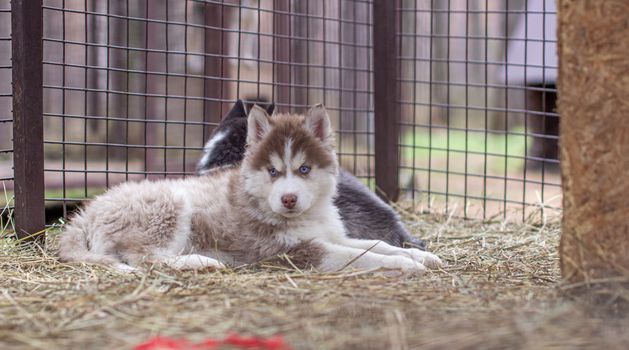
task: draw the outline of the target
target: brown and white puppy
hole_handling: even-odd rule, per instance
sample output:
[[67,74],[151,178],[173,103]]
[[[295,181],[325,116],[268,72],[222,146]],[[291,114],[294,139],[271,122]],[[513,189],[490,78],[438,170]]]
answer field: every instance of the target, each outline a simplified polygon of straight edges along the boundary
[[[397,213],[348,171],[341,169],[339,173],[337,192],[334,203],[338,210],[348,236],[353,238],[382,240],[391,245],[401,247],[414,247],[425,251],[426,245],[424,241],[411,235],[405,227]],[[216,167],[239,166],[244,157],[247,131],[247,111],[253,106],[238,99],[231,109],[212,133],[204,148],[203,155],[197,165],[197,175],[205,175]],[[270,116],[275,110],[275,105],[265,100],[265,110]]]
[[131,270],[144,263],[159,263],[178,269],[217,268],[253,263],[283,253],[291,255],[304,266],[312,266],[322,271],[335,271],[349,266],[360,269],[384,268],[401,270],[410,273],[420,273],[428,266],[438,266],[442,263],[435,255],[416,249],[402,249],[379,241],[348,238],[337,209],[333,204],[339,169],[329,118],[323,106],[317,105],[305,115],[276,115],[271,119],[263,108],[255,106],[248,117],[247,149],[241,167],[219,168],[206,176],[186,179],[125,183],[94,199],[65,227],[61,235],[59,256],[61,260],[107,264],[123,270]]

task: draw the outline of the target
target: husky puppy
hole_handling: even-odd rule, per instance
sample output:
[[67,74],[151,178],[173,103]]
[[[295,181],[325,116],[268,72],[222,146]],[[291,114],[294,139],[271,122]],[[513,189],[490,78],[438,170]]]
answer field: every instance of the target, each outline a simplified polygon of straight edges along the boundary
[[[198,175],[204,175],[210,172],[212,168],[223,166],[237,165],[244,157],[247,132],[247,114],[246,110],[250,110],[254,105],[246,106],[242,100],[237,100],[233,107],[214,130],[210,138],[206,143],[203,150],[203,155],[197,164],[196,171]],[[265,110],[268,115],[272,115],[276,106],[272,103],[265,106]]]
[[333,204],[338,176],[338,165],[329,118],[323,106],[317,105],[305,115],[276,115],[271,119],[262,107],[254,106],[248,118],[247,148],[241,167],[217,168],[207,176],[128,183],[115,187],[93,200],[67,224],[60,236],[60,260],[107,264],[123,270],[131,270],[144,263],[162,264],[178,269],[220,268],[251,263],[280,254],[288,254],[301,266],[311,266],[322,271],[336,271],[349,266],[360,269],[384,268],[400,270],[407,273],[421,273],[427,267],[439,266],[441,262],[437,256],[417,249],[403,249],[375,240],[360,240],[347,237],[337,209]]
[[[410,246],[425,250],[426,245],[422,240],[412,237],[402,223],[397,213],[354,176],[350,173],[341,169],[338,181],[337,195],[334,199],[334,203],[338,209],[345,228],[349,237],[363,239],[379,239],[397,247]],[[247,106],[239,99],[211,135],[204,148],[204,153],[197,165],[197,174],[202,175],[206,174],[215,167],[234,165],[238,164],[244,156],[247,131]],[[270,115],[274,113],[275,105],[271,103],[266,105],[265,110]]]

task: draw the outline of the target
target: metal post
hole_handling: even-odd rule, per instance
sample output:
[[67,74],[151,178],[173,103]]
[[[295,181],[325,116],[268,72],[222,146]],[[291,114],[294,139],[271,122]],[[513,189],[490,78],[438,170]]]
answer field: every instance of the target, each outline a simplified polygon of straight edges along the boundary
[[396,8],[399,1],[387,0],[373,0],[373,58],[374,81],[375,171],[377,192],[384,200],[396,201],[399,195],[398,174],[399,170],[398,145],[400,108],[399,104],[398,63],[397,59],[398,49],[398,39],[396,35],[397,13]]
[[42,0],[12,0],[11,5],[12,45],[13,126],[15,205],[15,225],[18,238],[23,239],[32,239],[34,234],[41,232],[45,227],[44,184],[43,129],[43,96],[42,83],[43,69],[42,62],[43,58],[42,29],[43,17]]

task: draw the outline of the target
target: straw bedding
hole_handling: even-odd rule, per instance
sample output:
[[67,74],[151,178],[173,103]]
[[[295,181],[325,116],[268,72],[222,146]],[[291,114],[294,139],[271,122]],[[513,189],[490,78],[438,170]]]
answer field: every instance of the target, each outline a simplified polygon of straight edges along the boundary
[[101,267],[63,264],[56,261],[54,254],[58,230],[50,230],[46,248],[18,249],[12,240],[2,240],[0,312],[0,348],[102,348],[119,349],[130,348],[152,336],[159,334],[199,341],[208,337],[222,337],[231,332],[261,336],[282,335],[294,349],[424,349],[521,348],[536,349],[554,347],[629,348],[629,336],[624,330],[629,324],[624,316],[611,317],[581,306],[581,302],[564,297],[560,284],[557,250],[560,220],[550,219],[540,224],[466,221],[426,215],[405,217],[412,232],[431,241],[430,248],[447,261],[447,267],[416,278],[391,277],[347,271],[331,275],[264,265],[220,272],[180,272],[155,268],[142,275],[121,274]]

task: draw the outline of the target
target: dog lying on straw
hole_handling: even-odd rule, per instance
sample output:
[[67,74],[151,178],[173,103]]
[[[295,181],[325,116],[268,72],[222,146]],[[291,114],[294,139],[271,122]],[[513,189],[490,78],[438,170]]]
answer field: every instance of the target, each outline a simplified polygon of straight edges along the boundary
[[[341,168],[339,172],[337,188],[337,194],[334,199],[334,205],[337,207],[348,236],[353,238],[381,240],[391,245],[401,247],[412,247],[426,250],[426,245],[424,241],[411,235],[405,227],[398,214],[388,205],[378,197],[356,177]],[[239,166],[244,157],[247,132],[247,112],[254,104],[248,106],[243,101],[237,100],[231,109],[212,133],[203,150],[203,155],[197,164],[197,174],[202,175],[209,173],[216,167]],[[276,111],[274,104],[266,102],[265,110],[270,115]]]
[[133,270],[143,264],[163,264],[176,269],[220,268],[252,263],[280,254],[292,255],[294,264],[313,267],[322,271],[335,271],[348,267],[360,269],[394,269],[413,274],[421,273],[428,267],[441,266],[438,256],[420,250],[395,247],[381,241],[348,238],[334,201],[339,169],[329,117],[323,105],[316,105],[304,115],[277,114],[271,118],[263,108],[255,105],[250,112],[247,129],[247,148],[241,167],[217,168],[206,176],[182,179],[126,183],[113,188],[93,200],[66,225],[61,235],[59,256],[61,260],[105,264],[123,270]]

